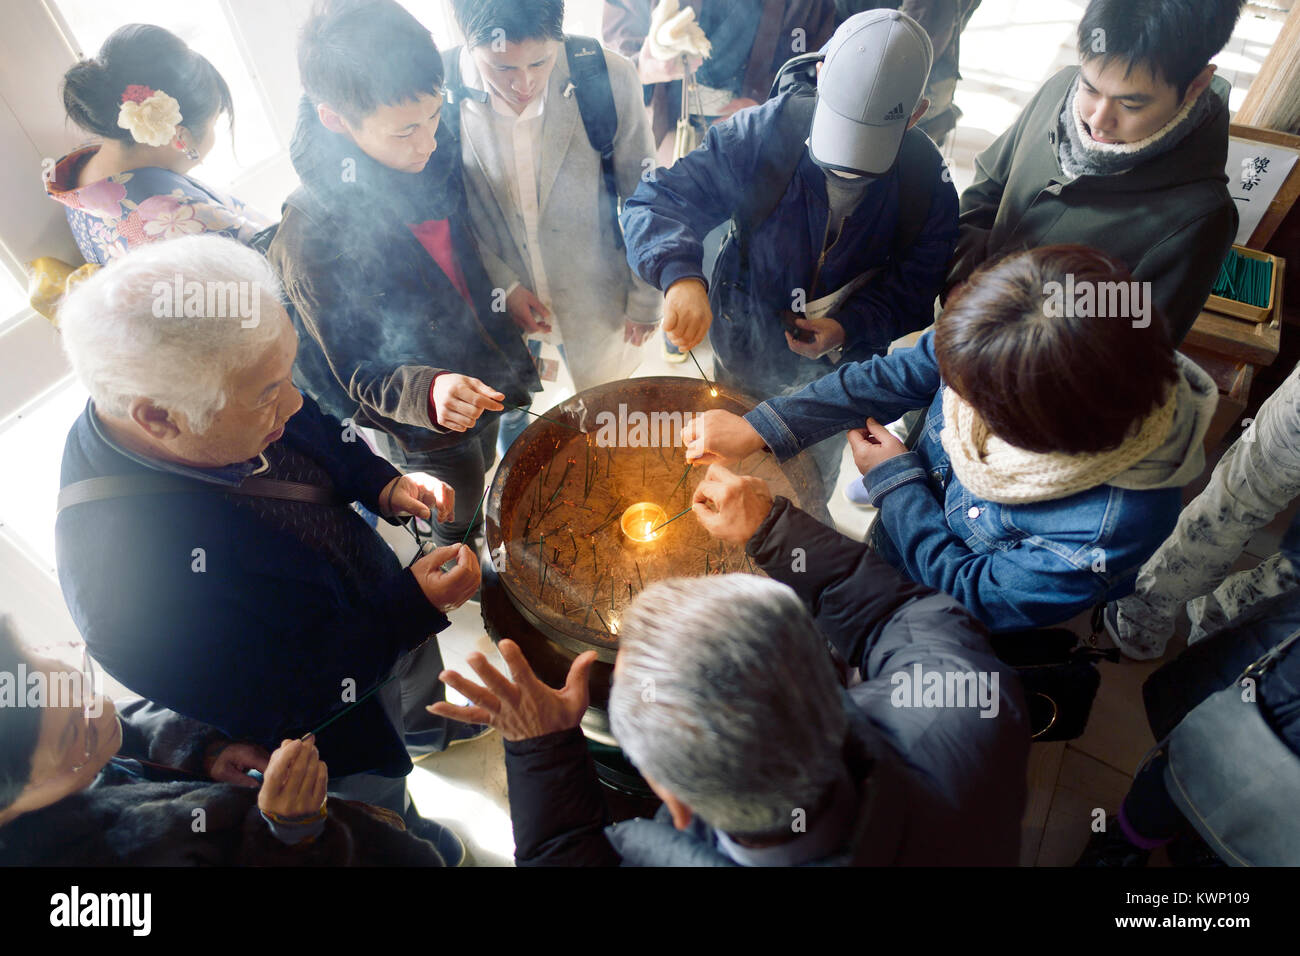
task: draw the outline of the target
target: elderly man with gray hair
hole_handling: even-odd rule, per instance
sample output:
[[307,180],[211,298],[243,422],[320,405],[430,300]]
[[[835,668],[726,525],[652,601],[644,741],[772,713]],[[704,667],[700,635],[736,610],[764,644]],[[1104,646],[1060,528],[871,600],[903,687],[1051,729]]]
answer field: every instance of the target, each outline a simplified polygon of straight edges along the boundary
[[[391,549],[350,505],[355,500],[395,524],[403,516],[451,515],[452,489],[427,475],[403,475],[368,449],[353,427],[324,415],[291,381],[298,338],[281,303],[278,279],[261,256],[229,239],[199,235],[142,248],[108,266],[77,288],[60,310],[64,349],[91,398],[65,442],[56,537],[58,572],[66,601],[90,651],[107,672],[139,695],[265,749],[311,734],[332,775],[330,791],[400,812],[454,864],[465,850],[453,833],[413,814],[403,778],[412,769],[407,747],[440,750],[458,735],[480,732],[428,716],[422,705],[443,696],[436,633],[449,625],[446,613],[472,597],[480,582],[477,560],[465,545],[441,548],[404,569]],[[250,758],[248,770],[264,770],[266,760]]]
[[448,671],[442,678],[471,701],[471,706],[433,705],[434,713],[496,725],[504,734],[511,812],[519,865],[1011,865],[1017,861],[1029,734],[1019,683],[990,651],[983,626],[949,596],[907,580],[866,548],[768,493],[764,483],[714,466],[696,491],[695,514],[712,535],[740,544],[770,578],[740,574],[659,582],[643,590],[624,617],[609,704],[611,726],[624,751],[665,804],[656,817],[612,825],[580,730],[593,651],[576,659],[563,689],[552,690],[537,679],[513,641],[499,644],[512,678],[500,674],[479,654],[468,659],[483,685]]

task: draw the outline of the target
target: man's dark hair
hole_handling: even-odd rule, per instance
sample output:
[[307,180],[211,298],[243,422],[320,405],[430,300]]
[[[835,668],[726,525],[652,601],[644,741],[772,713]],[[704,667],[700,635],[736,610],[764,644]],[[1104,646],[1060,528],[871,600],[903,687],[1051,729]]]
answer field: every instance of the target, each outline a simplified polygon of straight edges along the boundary
[[395,0],[328,0],[318,6],[304,25],[298,41],[298,66],[304,90],[314,104],[326,103],[354,125],[381,107],[413,101],[425,94],[440,94],[443,81],[443,64],[429,30]]
[[563,38],[564,0],[452,0],[454,14],[470,48],[489,45],[501,35],[506,42],[516,43],[530,40]]
[[1078,52],[1082,62],[1102,57],[1104,66],[1113,60],[1125,62],[1127,71],[1144,66],[1157,78],[1175,87],[1181,100],[1193,80],[1228,42],[1246,0],[1090,0],[1078,27]]
[[132,132],[117,125],[123,95],[129,85],[147,86],[177,99],[183,124],[198,141],[218,115],[225,113],[233,127],[234,113],[233,102],[227,83],[209,60],[189,48],[181,38],[161,27],[149,24],[126,24],[107,36],[95,57],[78,62],[64,74],[61,93],[68,117],[81,128],[105,139],[133,144]]
[[[38,740],[43,711],[40,707],[0,706],[0,811],[10,806],[28,783],[31,775],[33,758]],[[0,673],[7,674],[14,682],[15,693],[25,695],[26,687],[18,684],[18,673],[21,665],[28,664],[28,655],[19,641],[8,616],[0,616]]]
[[1167,325],[1151,304],[1146,327],[1138,328],[1129,316],[1080,317],[1073,310],[1052,308],[1053,296],[1063,289],[1083,290],[1085,283],[1130,283],[1133,278],[1123,263],[1094,249],[1078,245],[1056,245],[1015,253],[979,268],[949,300],[935,327],[934,347],[943,380],[977,411],[993,434],[1012,445],[1032,452],[1095,453],[1120,446],[1133,425],[1161,405],[1179,374]]

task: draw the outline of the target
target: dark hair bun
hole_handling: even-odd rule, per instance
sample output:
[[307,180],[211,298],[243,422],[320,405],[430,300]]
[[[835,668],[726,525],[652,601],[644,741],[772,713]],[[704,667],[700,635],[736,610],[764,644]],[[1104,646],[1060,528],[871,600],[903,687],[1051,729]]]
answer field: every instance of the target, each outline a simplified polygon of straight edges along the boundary
[[131,142],[131,133],[117,124],[123,94],[129,85],[141,85],[165,92],[179,102],[184,126],[198,136],[219,113],[226,112],[233,119],[233,105],[227,84],[208,60],[190,49],[181,38],[161,27],[149,24],[128,24],[117,29],[104,42],[95,58],[77,63],[65,73],[62,93],[67,116],[80,127],[103,138]]

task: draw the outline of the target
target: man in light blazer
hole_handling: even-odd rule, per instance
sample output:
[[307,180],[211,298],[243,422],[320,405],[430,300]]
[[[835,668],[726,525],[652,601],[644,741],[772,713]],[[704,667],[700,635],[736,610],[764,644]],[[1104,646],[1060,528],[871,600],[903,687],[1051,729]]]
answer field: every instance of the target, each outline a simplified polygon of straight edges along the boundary
[[[621,249],[621,236],[598,153],[589,140],[566,53],[563,30],[564,0],[454,0],[453,7],[467,44],[458,53],[460,78],[459,129],[471,223],[487,273],[496,289],[496,302],[525,334],[557,331],[577,390],[628,376],[640,361],[640,347],[658,325],[663,298],[632,272]],[[654,148],[639,81],[629,60],[602,49],[618,125],[613,140],[614,179],[619,198],[627,198],[653,170]],[[502,452],[529,421],[519,410],[504,418],[498,447]]]

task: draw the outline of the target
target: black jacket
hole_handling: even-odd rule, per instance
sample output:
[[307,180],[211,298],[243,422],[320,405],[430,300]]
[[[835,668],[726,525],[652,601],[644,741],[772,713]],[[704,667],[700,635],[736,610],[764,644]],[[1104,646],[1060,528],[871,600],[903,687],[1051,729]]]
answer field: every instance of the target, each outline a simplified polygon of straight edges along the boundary
[[[294,379],[327,413],[388,432],[409,452],[447,447],[464,441],[470,434],[443,430],[429,417],[428,387],[439,370],[472,375],[505,394],[508,405],[527,405],[541,385],[520,333],[504,312],[504,297],[491,288],[468,226],[457,144],[445,124],[439,129],[436,150],[422,174],[401,174],[385,170],[342,135],[325,130],[307,100],[302,103],[290,155],[303,185],[287,199],[268,257],[281,276],[300,338]],[[471,307],[410,230],[411,224],[443,216],[449,221],[452,245],[475,307]],[[495,413],[484,413],[474,431],[491,422]],[[387,187],[397,182],[408,192],[400,197]]]
[[0,864],[19,866],[196,866],[200,865],[307,866],[377,865],[440,866],[443,862],[432,845],[406,832],[395,814],[363,804],[331,799],[324,831],[313,841],[290,846],[275,838],[257,808],[257,790],[212,781],[203,776],[202,754],[220,735],[211,729],[140,699],[118,707],[124,738],[119,753],[89,787],[40,810],[24,814],[0,829]]
[[[792,587],[810,607],[820,631],[843,660],[860,671],[863,681],[845,692],[851,730],[844,749],[846,769],[857,784],[860,810],[856,830],[839,856],[821,862],[848,865],[1013,865],[1017,862],[1020,822],[1026,799],[1025,777],[1029,738],[1022,693],[1014,674],[992,654],[983,627],[950,597],[906,579],[867,549],[778,498],[766,520],[747,544],[747,551],[769,576]],[[676,831],[663,813],[653,821],[633,820],[605,830],[608,816],[584,741],[577,729],[530,740],[506,743],[506,759],[517,863],[526,865],[729,865],[711,829],[697,818],[687,831]],[[919,666],[928,671],[970,671],[999,675],[998,714],[985,719],[974,708],[894,706],[894,675]],[[808,560],[801,570],[792,570],[791,551],[802,547]]]

